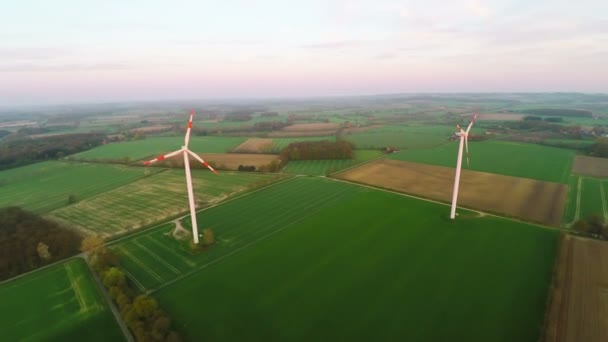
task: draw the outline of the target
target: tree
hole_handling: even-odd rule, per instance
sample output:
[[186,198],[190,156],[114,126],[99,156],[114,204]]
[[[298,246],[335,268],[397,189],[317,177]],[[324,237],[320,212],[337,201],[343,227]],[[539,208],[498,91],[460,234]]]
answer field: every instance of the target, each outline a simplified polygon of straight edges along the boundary
[[93,235],[93,236],[86,237],[86,238],[82,240],[81,247],[81,251],[90,255],[93,253],[97,252],[104,248],[104,241],[102,237],[97,235]]
[[146,295],[138,295],[133,302],[133,307],[136,313],[139,317],[144,319],[151,318],[154,313],[158,308],[158,304],[156,300]]
[[70,204],[76,203],[77,202],[77,198],[76,195],[72,194],[71,194],[69,195],[68,196],[67,203]]
[[126,286],[126,276],[121,270],[116,267],[111,267],[103,273],[103,283],[106,288],[117,287],[122,288]]
[[203,243],[205,246],[209,246],[215,243],[215,239],[213,231],[209,228],[205,228],[203,231]]
[[42,259],[46,261],[50,259],[51,257],[51,255],[48,249],[49,249],[49,246],[43,242],[42,241],[38,243],[37,248],[38,256]]

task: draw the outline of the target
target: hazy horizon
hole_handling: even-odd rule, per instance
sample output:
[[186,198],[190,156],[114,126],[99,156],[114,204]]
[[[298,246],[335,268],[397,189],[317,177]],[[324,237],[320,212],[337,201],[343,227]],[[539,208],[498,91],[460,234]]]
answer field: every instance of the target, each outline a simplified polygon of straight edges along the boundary
[[562,0],[537,2],[468,0],[451,2],[427,1],[422,5],[412,1],[310,1],[296,4],[278,1],[262,1],[253,6],[244,1],[208,2],[185,1],[170,6],[158,1],[110,1],[92,4],[62,0],[51,2],[24,1],[5,4],[0,16],[0,107],[14,106],[191,100],[196,99],[263,99],[353,96],[410,93],[468,93],[559,92],[608,93],[608,70],[605,66],[608,54],[608,3],[601,1],[583,1],[576,4]]

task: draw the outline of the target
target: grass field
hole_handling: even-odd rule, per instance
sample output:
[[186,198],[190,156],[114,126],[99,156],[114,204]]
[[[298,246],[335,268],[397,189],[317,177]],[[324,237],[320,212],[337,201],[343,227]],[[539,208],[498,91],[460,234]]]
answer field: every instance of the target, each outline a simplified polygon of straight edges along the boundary
[[[116,165],[110,165],[47,161],[0,172],[0,206],[18,206],[39,213],[44,213],[67,205],[69,196],[74,195],[77,200],[82,200],[127,184],[144,177],[144,169],[127,167]],[[151,170],[148,172],[155,172],[158,170]]]
[[[180,149],[184,142],[184,137],[159,137],[127,142],[107,144],[93,149],[69,156],[76,160],[118,160],[133,161],[152,156],[156,156],[161,154]],[[189,149],[196,153],[223,153],[228,152],[246,140],[246,138],[240,137],[203,137],[193,136],[190,141],[189,145]]]
[[[69,222],[84,230],[106,236],[110,236],[141,227],[187,211],[188,207],[188,199],[186,190],[184,170],[172,169],[151,176],[68,207],[51,212],[52,217],[58,218]],[[199,207],[213,204],[234,193],[245,190],[249,186],[262,182],[269,181],[278,176],[254,173],[223,172],[219,175],[215,175],[205,170],[193,170],[192,175],[196,202]]]
[[170,229],[166,226],[127,238],[112,245],[128,273],[143,290],[150,290],[175,321],[175,326],[190,340],[236,341],[311,340],[504,341],[537,341],[539,336],[555,252],[557,232],[489,216],[479,217],[470,212],[464,212],[456,222],[448,220],[449,207],[341,182],[309,177],[298,177],[198,213],[200,225],[214,229],[217,244],[203,254],[192,254],[164,234]]
[[[567,184],[570,173],[574,152],[569,150],[532,144],[497,141],[486,141],[482,142],[469,142],[470,162],[470,170],[501,174],[511,176],[529,178]],[[455,167],[458,150],[458,141],[428,150],[403,151],[391,155],[390,159],[409,161],[451,167]],[[467,168],[466,160],[463,160],[463,169]]]
[[125,339],[112,314],[93,279],[83,259],[72,259],[67,261],[0,284],[0,300],[2,307],[0,314],[0,334],[5,341],[42,341],[119,341]]
[[384,154],[378,150],[354,150],[354,158],[350,160],[314,160],[294,161],[290,161],[282,172],[294,174],[315,175],[321,176],[325,175],[329,172],[335,172],[361,163],[381,156]]
[[591,215],[598,215],[608,222],[608,180],[582,176],[572,175],[569,181],[569,193],[563,220],[564,223],[569,224],[588,217]]

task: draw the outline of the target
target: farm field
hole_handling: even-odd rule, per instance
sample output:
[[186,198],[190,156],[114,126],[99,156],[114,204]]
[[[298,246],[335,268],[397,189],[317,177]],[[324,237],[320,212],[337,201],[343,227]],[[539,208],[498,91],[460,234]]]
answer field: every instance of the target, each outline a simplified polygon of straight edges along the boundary
[[118,252],[121,264],[143,289],[150,292],[170,314],[176,326],[187,340],[235,341],[290,340],[397,340],[420,341],[454,340],[469,341],[536,341],[539,336],[556,245],[556,232],[513,221],[462,211],[459,221],[447,220],[448,207],[395,194],[316,177],[297,177],[198,213],[199,223],[214,230],[217,243],[206,252],[193,255],[165,234],[171,228],[165,225],[116,242],[110,247]]
[[583,156],[576,156],[573,165],[572,169],[572,173],[595,177],[608,177],[608,159],[604,158],[600,158]]
[[[562,184],[538,181],[530,179],[498,175],[467,170],[463,170],[461,175],[458,205],[525,219],[530,221],[556,226],[560,225],[567,193],[567,187]],[[443,167],[386,159],[382,159],[336,174],[338,178],[420,196],[449,203],[451,203],[455,169]]]
[[310,137],[288,138],[273,138],[274,145],[273,150],[278,153],[290,144],[295,142],[312,141],[320,141],[324,140],[335,141],[335,136],[323,136],[319,137]]
[[[470,170],[493,173],[517,177],[521,177],[566,184],[570,173],[574,152],[569,150],[532,144],[498,141],[485,141],[481,142],[469,142],[470,162]],[[458,150],[458,142],[455,141],[430,150],[409,150],[401,151],[390,156],[391,159],[451,167],[455,167]],[[467,168],[466,160],[463,160],[463,169]]]
[[70,260],[52,266],[0,284],[0,301],[2,305],[2,311],[0,315],[0,333],[5,341],[37,340],[70,341],[75,340],[98,341],[120,341],[125,339],[114,317],[96,285],[88,268],[83,260],[79,258]]
[[[184,136],[177,137],[159,137],[120,143],[112,143],[100,146],[93,149],[70,156],[73,160],[116,160],[133,161],[173,151],[178,149],[184,144]],[[189,149],[196,153],[223,153],[228,152],[246,140],[246,138],[240,137],[206,137],[192,136],[189,145]]]
[[332,173],[361,163],[381,156],[384,154],[378,150],[355,150],[354,153],[355,158],[351,160],[314,160],[292,161],[288,162],[287,166],[282,171],[286,173],[323,176],[328,173]]
[[551,342],[604,341],[608,340],[608,330],[604,322],[608,321],[608,312],[606,308],[606,293],[608,289],[608,242],[582,238],[566,235],[561,240],[557,261],[556,274],[554,282],[555,286],[552,290],[550,304],[548,311],[548,321],[545,342]]
[[[84,231],[108,237],[141,227],[188,211],[188,200],[186,190],[184,171],[177,169],[170,169],[159,173],[70,206],[56,210],[50,213],[51,218],[66,221]],[[196,204],[200,207],[214,204],[232,194],[264,182],[270,182],[280,176],[255,173],[233,173],[227,172],[216,175],[204,170],[192,170]]]
[[456,130],[449,126],[400,126],[394,125],[392,126],[384,126],[359,133],[346,134],[344,138],[354,144],[357,149],[378,149],[390,146],[402,149],[412,149],[429,148],[439,146],[448,143],[448,138]]
[[44,213],[68,205],[68,196],[73,195],[79,201],[116,188],[145,177],[144,169],[117,165],[90,164],[84,163],[47,161],[0,172],[0,206],[18,206],[37,213]]
[[563,221],[567,224],[571,224],[581,219],[587,218],[591,215],[598,215],[608,222],[608,180],[604,180],[596,178],[573,175],[570,177],[568,198]]

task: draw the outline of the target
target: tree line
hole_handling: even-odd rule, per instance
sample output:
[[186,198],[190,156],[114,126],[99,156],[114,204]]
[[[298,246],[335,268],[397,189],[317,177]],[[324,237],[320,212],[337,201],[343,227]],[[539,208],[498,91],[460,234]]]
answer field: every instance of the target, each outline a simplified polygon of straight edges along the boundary
[[77,232],[61,226],[55,222],[47,220],[33,213],[24,210],[18,207],[0,208],[0,280],[4,280],[65,258],[77,254],[82,238]]
[[64,156],[93,148],[101,144],[105,136],[100,133],[77,133],[75,134],[67,134],[52,136],[42,137],[34,139],[30,138],[13,139],[0,143],[0,170],[16,167],[40,161],[64,157]]
[[172,321],[168,314],[162,310],[155,299],[145,294],[140,294],[132,288],[124,272],[118,266],[118,259],[114,253],[105,247],[103,239],[97,236],[91,236],[82,241],[81,250],[87,254],[91,266],[97,274],[108,293],[118,308],[123,320],[138,342],[157,341],[175,342],[182,341],[179,333],[172,329]]
[[608,240],[608,225],[604,223],[603,218],[598,215],[592,215],[584,219],[577,221],[572,227],[575,232],[604,240]]
[[280,159],[284,162],[292,160],[318,160],[341,159],[352,159],[354,147],[353,144],[347,141],[341,140],[334,142],[326,140],[318,141],[295,142],[290,144],[281,151],[280,155]]

